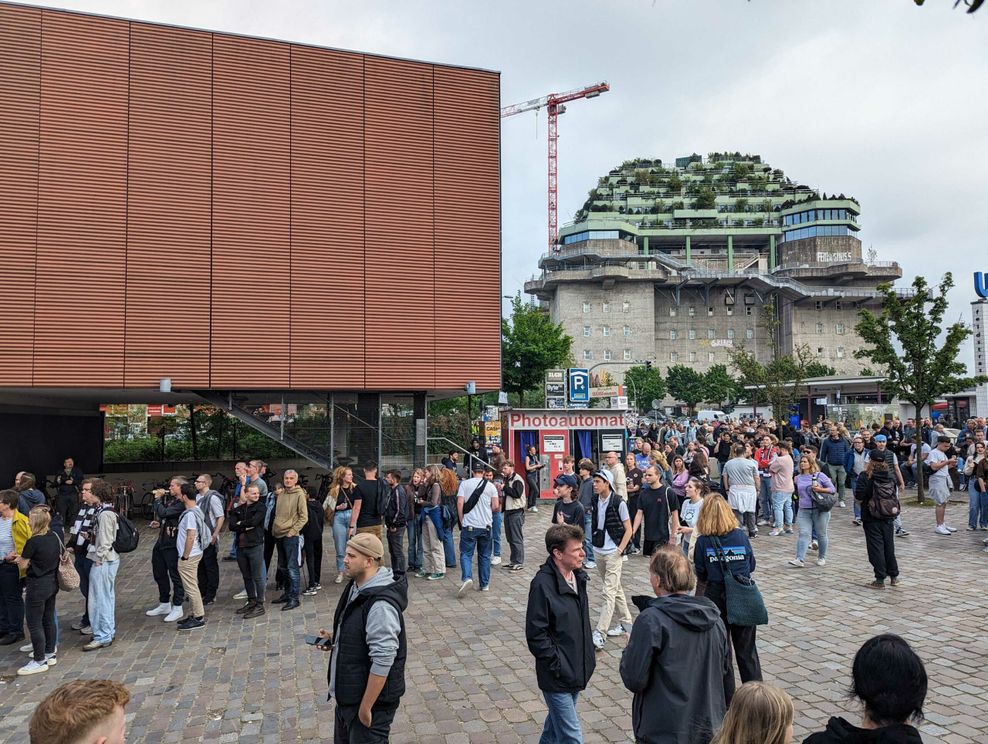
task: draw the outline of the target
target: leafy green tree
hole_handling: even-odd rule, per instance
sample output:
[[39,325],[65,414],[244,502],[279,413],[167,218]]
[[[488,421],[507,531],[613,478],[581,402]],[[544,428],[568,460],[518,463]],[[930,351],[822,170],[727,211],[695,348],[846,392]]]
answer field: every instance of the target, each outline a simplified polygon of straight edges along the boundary
[[667,390],[666,383],[659,370],[648,365],[637,365],[629,368],[624,374],[624,384],[630,399],[634,401],[634,408],[641,411],[651,409],[651,400],[660,400],[665,397]]
[[704,376],[692,368],[684,365],[674,365],[668,369],[666,377],[669,393],[676,399],[686,404],[691,414],[699,402],[705,399],[705,385]]
[[562,325],[552,323],[547,313],[536,306],[522,302],[519,292],[512,301],[511,319],[502,319],[502,387],[505,392],[517,394],[520,405],[523,393],[543,385],[546,370],[567,366],[571,356],[573,338],[564,333]]
[[693,209],[713,209],[716,205],[714,190],[708,185],[704,185],[696,191],[696,195],[693,204]]
[[[947,294],[954,285],[952,274],[948,271],[934,290],[921,275],[912,281],[913,292],[908,295],[899,295],[889,282],[878,286],[883,308],[879,314],[862,309],[855,330],[868,346],[855,352],[856,358],[868,360],[885,378],[881,386],[890,396],[906,400],[915,407],[917,424],[921,421],[922,409],[944,394],[955,393],[988,380],[985,376],[968,377],[965,365],[958,360],[960,344],[972,333],[961,321],[944,327],[943,318],[948,306]],[[922,468],[917,467],[918,500],[922,503],[925,494]],[[921,426],[917,426],[916,436],[917,452],[921,452]]]
[[737,382],[728,372],[726,365],[719,364],[711,367],[703,376],[704,392],[702,401],[719,407],[726,402],[733,404],[739,396],[739,386]]

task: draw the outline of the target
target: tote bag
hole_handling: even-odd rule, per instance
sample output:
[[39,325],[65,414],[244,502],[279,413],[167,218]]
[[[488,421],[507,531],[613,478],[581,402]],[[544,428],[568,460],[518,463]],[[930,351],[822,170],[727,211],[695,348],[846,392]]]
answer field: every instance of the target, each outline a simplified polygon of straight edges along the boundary
[[762,596],[754,580],[749,576],[735,576],[730,570],[724,556],[724,550],[718,538],[713,538],[724,577],[725,591],[725,600],[727,611],[728,622],[732,625],[744,627],[751,626],[764,625],[768,623],[768,613]]

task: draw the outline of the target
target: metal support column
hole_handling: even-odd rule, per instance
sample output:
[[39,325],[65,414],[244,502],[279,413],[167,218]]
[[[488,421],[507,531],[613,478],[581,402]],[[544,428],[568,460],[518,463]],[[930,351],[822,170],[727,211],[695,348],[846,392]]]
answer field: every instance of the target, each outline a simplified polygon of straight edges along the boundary
[[769,269],[774,270],[777,265],[777,253],[776,240],[775,235],[770,235],[770,244],[769,265]]
[[687,265],[691,265],[691,236],[687,235],[685,238],[685,262]]
[[727,235],[727,269],[730,274],[734,271],[734,260],[733,239],[733,235]]

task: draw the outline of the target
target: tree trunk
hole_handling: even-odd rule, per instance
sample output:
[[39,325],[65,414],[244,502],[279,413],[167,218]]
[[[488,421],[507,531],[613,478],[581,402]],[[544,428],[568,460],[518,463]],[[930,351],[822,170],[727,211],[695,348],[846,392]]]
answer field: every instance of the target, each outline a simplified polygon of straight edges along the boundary
[[916,447],[915,471],[917,486],[917,501],[920,505],[925,503],[925,475],[923,467],[925,461],[922,454],[922,425],[921,412],[924,404],[913,402],[916,409],[916,431],[914,435],[914,440]]
[[196,420],[196,404],[190,404],[189,409],[190,445],[191,443],[192,459],[198,461],[198,440]]

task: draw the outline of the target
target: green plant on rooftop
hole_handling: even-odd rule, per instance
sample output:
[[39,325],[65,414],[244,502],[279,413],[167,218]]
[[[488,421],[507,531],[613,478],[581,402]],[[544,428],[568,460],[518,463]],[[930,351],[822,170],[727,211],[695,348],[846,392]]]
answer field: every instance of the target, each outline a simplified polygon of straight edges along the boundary
[[716,206],[715,198],[715,194],[713,190],[710,186],[704,185],[695,192],[695,197],[693,203],[693,209],[712,209]]

